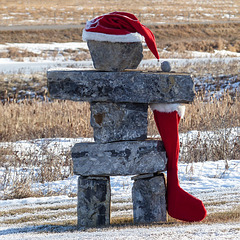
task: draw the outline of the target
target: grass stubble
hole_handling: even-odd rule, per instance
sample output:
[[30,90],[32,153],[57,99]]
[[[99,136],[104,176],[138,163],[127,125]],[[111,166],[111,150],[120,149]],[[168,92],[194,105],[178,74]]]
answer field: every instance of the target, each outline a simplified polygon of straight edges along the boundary
[[238,0],[225,1],[223,0],[212,0],[211,5],[206,1],[201,1],[197,2],[193,0],[183,2],[179,0],[173,1],[169,0],[163,1],[134,0],[130,2],[127,0],[118,1],[112,0],[91,0],[87,1],[81,0],[69,0],[68,2],[60,0],[55,0],[51,1],[51,4],[46,0],[39,1],[39,0],[24,1],[2,0],[0,8],[0,21],[1,25],[35,25],[42,24],[46,25],[53,24],[62,24],[63,21],[66,24],[75,24],[84,23],[88,20],[108,12],[119,11],[126,11],[134,13],[142,22],[175,22],[214,21],[228,21],[239,20],[239,4]]
[[[76,210],[77,204],[68,204],[70,205],[54,206],[34,206],[34,208],[24,207],[18,209],[6,210],[0,210],[0,218],[4,218],[1,222],[1,224],[28,224],[36,226],[34,227],[39,227],[38,231],[47,232],[59,232],[60,228],[68,227],[67,231],[71,230],[72,231],[76,230],[77,221]],[[157,222],[149,224],[133,224],[133,218],[131,215],[127,215],[111,217],[111,221],[109,226],[102,227],[102,230],[117,229],[131,228],[152,227],[175,227],[185,225],[199,225],[206,224],[227,223],[236,222],[240,221],[240,206],[233,206],[231,210],[226,211],[216,212],[209,213],[205,219],[200,223],[190,223],[177,220],[173,218],[168,215],[168,222]],[[94,228],[90,228],[86,229],[81,230],[92,232],[97,230]],[[112,211],[121,211],[124,209],[112,209]]]

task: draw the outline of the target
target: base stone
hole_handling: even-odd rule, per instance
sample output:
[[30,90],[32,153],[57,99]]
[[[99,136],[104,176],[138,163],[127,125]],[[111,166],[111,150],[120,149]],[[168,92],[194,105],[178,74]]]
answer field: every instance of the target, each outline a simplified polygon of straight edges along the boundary
[[110,103],[106,102],[98,103],[91,103],[91,118],[90,122],[94,130],[94,138],[95,142],[103,143],[119,141],[128,140],[145,140],[147,137],[147,131],[148,119],[147,121],[148,113],[148,104],[120,103]]
[[167,221],[166,202],[166,191],[165,178],[163,174],[157,176],[144,178],[136,178],[133,185],[132,191],[133,207],[134,223],[138,224],[139,223],[149,223],[154,222]]
[[78,223],[78,228],[95,227],[105,225],[110,225],[110,210],[111,198],[110,181],[110,177],[84,177],[80,176],[78,179],[78,203],[77,207]]

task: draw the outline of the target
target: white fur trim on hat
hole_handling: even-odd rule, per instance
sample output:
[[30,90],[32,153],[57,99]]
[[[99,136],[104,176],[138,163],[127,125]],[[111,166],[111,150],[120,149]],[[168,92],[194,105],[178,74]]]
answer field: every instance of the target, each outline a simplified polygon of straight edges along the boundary
[[84,29],[83,28],[82,37],[83,41],[92,40],[99,41],[116,42],[142,42],[144,41],[144,37],[138,33],[132,33],[124,35],[119,35],[109,34],[94,32],[87,31]]
[[152,110],[152,111],[156,110],[160,112],[164,112],[168,113],[172,112],[177,111],[178,115],[182,118],[184,117],[185,111],[185,106],[177,103],[172,103],[174,104],[168,103],[170,104],[166,103],[153,103],[155,104],[151,104],[150,106]]

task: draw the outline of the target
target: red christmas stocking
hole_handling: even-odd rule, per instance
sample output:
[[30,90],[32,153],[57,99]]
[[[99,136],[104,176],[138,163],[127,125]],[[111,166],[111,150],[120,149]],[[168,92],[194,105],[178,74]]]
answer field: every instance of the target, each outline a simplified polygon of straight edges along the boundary
[[[153,104],[158,107],[152,107],[154,114],[155,121],[159,132],[162,138],[168,159],[167,168],[167,200],[168,212],[171,217],[181,220],[190,222],[203,220],[206,216],[207,212],[202,202],[182,189],[179,184],[178,175],[179,142],[178,127],[180,121],[181,109],[183,107],[178,104]],[[184,115],[184,109],[183,112]]]

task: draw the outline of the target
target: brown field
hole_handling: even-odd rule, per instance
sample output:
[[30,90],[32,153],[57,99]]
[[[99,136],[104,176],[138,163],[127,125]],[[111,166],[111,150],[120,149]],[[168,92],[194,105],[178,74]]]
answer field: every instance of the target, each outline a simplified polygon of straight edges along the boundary
[[142,22],[146,23],[159,22],[178,22],[215,21],[222,21],[240,20],[240,6],[238,0],[227,0],[197,1],[191,0],[185,1],[175,0],[177,1],[167,0],[154,0],[150,1],[146,0],[135,0],[131,1],[127,0],[91,0],[87,1],[83,0],[70,0],[66,1],[62,0],[54,0],[50,1],[44,0],[28,0],[24,1],[20,0],[2,0],[0,10],[0,25],[25,25],[48,24],[79,24],[84,23],[88,20],[102,14],[114,11],[126,11],[131,12],[137,16]]
[[[234,52],[240,52],[240,23],[206,23],[202,24],[182,24],[178,25],[174,24],[164,25],[149,25],[149,27],[155,35],[157,46],[160,50],[165,48],[169,51],[176,52],[174,51],[182,52],[186,50],[191,51],[199,51],[212,52],[215,50],[228,50]],[[0,44],[8,43],[37,43],[56,42],[77,42],[82,41],[82,27],[65,29],[57,29],[57,26],[56,29],[44,30],[39,29],[35,30],[5,31],[1,31]]]

